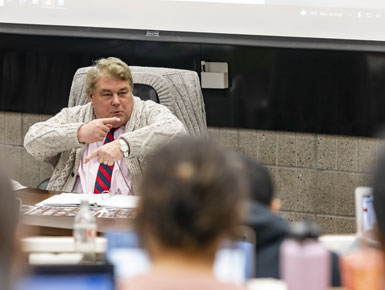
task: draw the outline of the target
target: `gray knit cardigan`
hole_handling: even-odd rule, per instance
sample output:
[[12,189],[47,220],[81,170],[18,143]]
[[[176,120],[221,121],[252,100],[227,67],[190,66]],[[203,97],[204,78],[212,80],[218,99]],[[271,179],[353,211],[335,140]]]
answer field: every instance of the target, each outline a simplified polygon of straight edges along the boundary
[[[134,84],[141,84],[150,86],[155,90],[159,98],[160,104],[165,105],[184,125],[190,135],[199,136],[206,136],[207,132],[206,115],[204,102],[198,75],[195,71],[167,68],[144,67],[130,66]],[[85,82],[86,76],[91,67],[78,68],[74,76],[69,97],[68,107],[87,104],[88,98],[85,89]]]
[[[24,144],[27,151],[34,157],[39,160],[49,162],[54,166],[53,174],[48,185],[47,189],[68,192],[73,190],[76,180],[77,172],[86,145],[78,143],[77,132],[80,126],[94,119],[93,106],[89,103],[84,105],[67,108],[62,109],[58,114],[46,121],[36,123],[31,126],[25,137]],[[164,106],[151,101],[143,101],[134,96],[134,104],[133,111],[130,118],[125,127],[125,132],[119,137],[126,140],[130,147],[130,156],[124,159],[131,175],[131,183],[134,194],[137,194],[139,184],[145,162],[145,157],[154,149],[178,136],[186,134],[186,130],[181,122]]]

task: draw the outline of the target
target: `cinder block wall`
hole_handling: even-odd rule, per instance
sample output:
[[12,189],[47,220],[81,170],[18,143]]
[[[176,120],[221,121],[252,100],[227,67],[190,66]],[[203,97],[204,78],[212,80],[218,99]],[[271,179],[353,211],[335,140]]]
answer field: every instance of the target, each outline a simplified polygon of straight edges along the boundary
[[0,112],[0,153],[6,160],[10,177],[18,181],[23,185],[35,188],[43,180],[51,176],[53,167],[50,164],[42,162],[36,160],[24,149],[23,144],[24,137],[30,126],[36,122],[45,120],[49,118],[49,115],[42,115],[6,112]]
[[210,137],[227,147],[251,156],[255,158],[267,166],[271,173],[274,181],[276,194],[282,201],[282,214],[288,221],[295,221],[305,219],[314,219],[319,223],[324,233],[355,233],[354,187],[368,185],[369,179],[369,173],[382,143],[379,139],[369,138],[311,134],[256,130],[252,130],[217,128],[209,128]]
[[[315,219],[321,226],[325,233],[351,233],[355,231],[354,208],[354,187],[361,185],[367,185],[372,162],[376,156],[381,144],[381,140],[370,138],[365,138],[269,131],[217,128],[209,128],[210,137],[226,147],[248,154],[265,164],[270,171],[275,183],[276,193],[282,202],[282,214],[290,221],[300,220],[306,218]],[[5,112],[0,112],[0,150],[11,162],[9,173],[12,178],[29,187],[35,187],[52,173],[52,166],[48,164],[34,160],[23,147],[24,137],[30,125],[36,122],[48,119],[49,115],[41,115]]]

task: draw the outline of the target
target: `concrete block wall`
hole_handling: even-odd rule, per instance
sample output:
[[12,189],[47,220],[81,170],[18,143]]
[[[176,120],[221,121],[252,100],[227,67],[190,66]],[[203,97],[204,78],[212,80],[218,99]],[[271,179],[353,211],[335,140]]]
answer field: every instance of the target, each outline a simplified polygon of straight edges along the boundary
[[36,122],[45,120],[52,116],[46,115],[29,114],[9,112],[0,112],[0,153],[2,157],[2,163],[7,162],[8,173],[12,179],[19,181],[23,185],[30,187],[36,188],[41,181],[51,176],[53,168],[50,164],[42,162],[36,160],[24,149],[23,144],[24,137],[30,126]]
[[[217,128],[211,127],[209,131],[210,137],[224,146],[249,155],[264,163],[271,172],[275,185],[276,193],[282,202],[282,215],[290,221],[308,218],[316,220],[321,226],[325,233],[351,233],[355,231],[354,207],[354,187],[361,185],[367,185],[372,162],[375,158],[382,142],[378,139],[355,137],[350,137],[271,131]],[[34,160],[23,147],[24,137],[30,125],[38,121],[46,120],[50,115],[42,115],[6,112],[0,112],[0,152],[10,161],[9,172],[11,177],[26,186],[35,187],[52,173],[52,166],[42,162]]]
[[369,184],[369,172],[383,142],[379,139],[358,137],[353,137],[274,131],[215,128],[209,128],[209,134],[212,139],[227,147],[251,156],[265,164],[271,173],[275,184],[275,192],[282,202],[281,213],[289,221],[308,219],[316,220],[320,225],[324,233],[355,233],[355,222],[354,189],[358,186],[364,186]]

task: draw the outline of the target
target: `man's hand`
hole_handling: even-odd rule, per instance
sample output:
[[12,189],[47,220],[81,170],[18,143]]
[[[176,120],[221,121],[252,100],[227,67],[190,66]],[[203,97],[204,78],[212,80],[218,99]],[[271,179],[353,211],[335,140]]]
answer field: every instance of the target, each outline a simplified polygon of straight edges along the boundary
[[114,162],[123,158],[123,154],[120,150],[120,144],[119,140],[115,140],[100,147],[91,154],[85,158],[84,163],[86,163],[90,160],[97,157],[99,163],[104,163],[109,165],[110,166],[114,164]]
[[91,121],[87,124],[81,126],[78,131],[77,135],[79,143],[91,143],[104,140],[107,134],[114,125],[115,124],[120,121],[120,119],[116,117],[111,117],[113,118],[104,118],[96,119]]

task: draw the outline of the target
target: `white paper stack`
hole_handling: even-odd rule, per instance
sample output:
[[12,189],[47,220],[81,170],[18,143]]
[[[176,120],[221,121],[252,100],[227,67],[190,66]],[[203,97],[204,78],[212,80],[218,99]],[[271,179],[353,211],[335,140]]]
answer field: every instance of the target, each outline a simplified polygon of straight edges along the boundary
[[[24,252],[29,253],[70,253],[75,252],[74,243],[74,237],[62,237],[40,236],[31,237],[23,238],[21,241],[22,248]],[[105,253],[107,246],[107,239],[104,237],[96,237],[95,250],[98,253]]]
[[89,194],[67,193],[63,193],[61,194],[55,195],[35,205],[44,206],[53,206],[57,207],[64,206],[66,207],[71,206],[79,206],[82,200],[87,199],[90,205],[112,208],[136,208],[140,197],[128,195],[104,194]]

